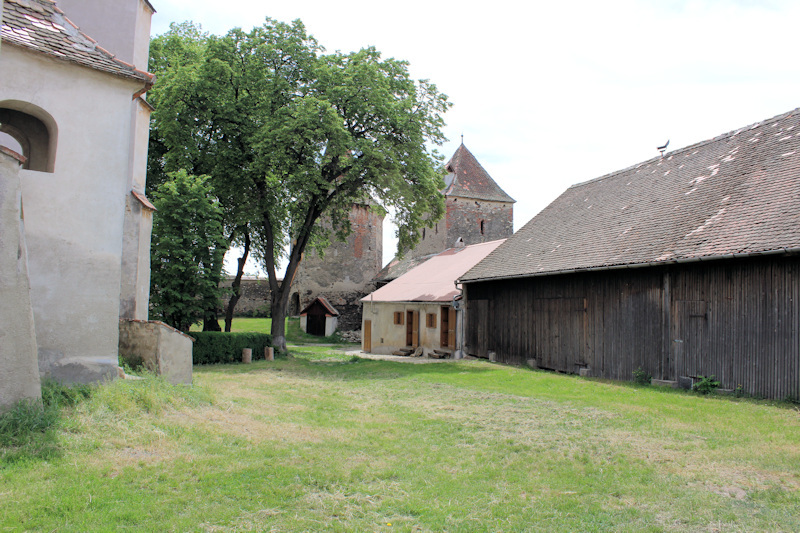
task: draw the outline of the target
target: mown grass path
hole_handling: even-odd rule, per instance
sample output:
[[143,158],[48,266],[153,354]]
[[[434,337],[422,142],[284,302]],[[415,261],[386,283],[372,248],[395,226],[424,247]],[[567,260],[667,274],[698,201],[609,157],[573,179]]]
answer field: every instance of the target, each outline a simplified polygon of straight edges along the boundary
[[137,383],[114,383],[107,399],[98,398],[76,410],[63,432],[64,456],[53,461],[5,465],[0,470],[0,530],[284,531],[800,531],[800,413],[790,406],[692,395],[654,388],[602,382],[475,361],[425,365],[356,359],[325,346],[292,347],[294,357],[276,362],[195,368],[195,384],[213,400],[176,398],[163,409],[121,399],[136,393]]

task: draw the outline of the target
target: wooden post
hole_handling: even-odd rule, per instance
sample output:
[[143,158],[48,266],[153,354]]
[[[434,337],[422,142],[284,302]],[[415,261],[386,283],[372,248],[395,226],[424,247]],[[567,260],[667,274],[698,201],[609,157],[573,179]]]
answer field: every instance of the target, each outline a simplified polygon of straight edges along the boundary
[[252,349],[250,348],[243,348],[242,351],[242,362],[245,363],[251,363],[252,359]]
[[274,348],[272,347],[265,347],[265,360],[270,361],[274,361]]

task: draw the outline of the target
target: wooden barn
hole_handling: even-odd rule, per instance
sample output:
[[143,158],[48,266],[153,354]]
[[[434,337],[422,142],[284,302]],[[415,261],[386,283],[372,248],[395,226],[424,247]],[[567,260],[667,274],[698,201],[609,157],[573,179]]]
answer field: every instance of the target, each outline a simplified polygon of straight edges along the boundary
[[331,336],[336,330],[338,321],[339,313],[328,301],[325,297],[320,296],[316,298],[300,312],[300,325],[302,330],[310,335],[321,336]]
[[466,303],[466,351],[473,355],[564,372],[629,381],[640,367],[655,379],[687,386],[702,376],[716,376],[722,387],[761,397],[800,399],[800,109],[571,187],[490,255],[461,277]]

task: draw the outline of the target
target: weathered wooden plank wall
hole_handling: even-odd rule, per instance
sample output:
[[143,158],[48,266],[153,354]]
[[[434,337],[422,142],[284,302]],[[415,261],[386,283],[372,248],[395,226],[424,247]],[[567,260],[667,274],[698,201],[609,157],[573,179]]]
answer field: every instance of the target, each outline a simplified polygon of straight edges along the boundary
[[658,379],[668,380],[714,374],[725,389],[739,386],[748,394],[773,398],[800,398],[800,257],[770,257],[687,264],[465,284],[467,307],[467,348],[471,354],[486,357],[489,351],[495,352],[500,363],[523,364],[534,358],[539,367],[573,373],[585,366],[592,376],[626,380],[640,367]]

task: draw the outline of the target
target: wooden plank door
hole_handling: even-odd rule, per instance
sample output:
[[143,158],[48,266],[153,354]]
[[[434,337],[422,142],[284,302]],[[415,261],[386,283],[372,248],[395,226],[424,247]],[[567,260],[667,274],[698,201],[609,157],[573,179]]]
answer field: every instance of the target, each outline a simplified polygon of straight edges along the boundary
[[363,350],[367,353],[371,353],[371,320],[364,320],[364,326],[362,334],[363,344]]
[[456,342],[455,338],[456,334],[456,310],[449,306],[448,311],[448,347],[455,349],[456,347]]
[[406,313],[406,344],[408,347],[415,348],[419,345],[419,311],[408,310]]

